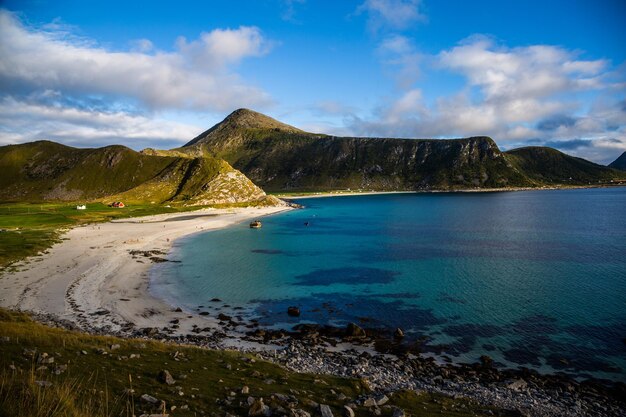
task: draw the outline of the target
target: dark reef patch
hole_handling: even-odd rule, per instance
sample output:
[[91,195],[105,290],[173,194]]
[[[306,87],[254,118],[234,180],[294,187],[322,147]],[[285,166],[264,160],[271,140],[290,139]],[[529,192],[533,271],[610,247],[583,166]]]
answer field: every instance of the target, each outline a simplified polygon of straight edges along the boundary
[[323,286],[340,283],[345,284],[359,285],[376,284],[384,284],[392,282],[399,273],[395,271],[376,268],[358,267],[343,267],[345,268],[318,269],[309,273],[295,276],[298,285],[313,286]]

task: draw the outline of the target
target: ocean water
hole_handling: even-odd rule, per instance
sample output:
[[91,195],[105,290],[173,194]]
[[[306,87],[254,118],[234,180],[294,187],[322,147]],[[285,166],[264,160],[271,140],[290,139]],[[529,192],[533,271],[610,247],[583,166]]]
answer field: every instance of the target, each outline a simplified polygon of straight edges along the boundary
[[[261,230],[250,229],[247,223],[226,229],[202,233],[177,241],[169,258],[181,262],[157,264],[151,271],[152,290],[172,303],[192,310],[224,307],[209,300],[218,298],[247,317],[256,317],[263,327],[289,328],[299,323],[344,325],[352,321],[371,328],[403,328],[409,339],[428,338],[426,349],[462,362],[475,362],[483,354],[491,356],[500,366],[533,368],[545,372],[562,372],[579,377],[592,376],[626,381],[626,188],[594,189],[480,193],[432,193],[334,197],[297,200],[307,208],[264,218]],[[286,314],[287,306],[300,306],[301,316],[293,319]]]

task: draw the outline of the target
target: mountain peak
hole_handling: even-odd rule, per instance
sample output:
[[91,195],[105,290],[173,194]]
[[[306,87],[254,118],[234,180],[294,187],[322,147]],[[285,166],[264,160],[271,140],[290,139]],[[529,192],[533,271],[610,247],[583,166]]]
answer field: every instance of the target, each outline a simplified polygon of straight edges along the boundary
[[610,164],[608,166],[615,169],[622,170],[626,170],[626,151],[625,151],[614,161]]
[[261,113],[245,108],[241,108],[234,111],[225,118],[220,124],[233,125],[242,128],[264,128],[277,129],[294,132],[299,132],[300,130],[294,127],[278,121],[275,119]]
[[190,146],[201,140],[211,133],[219,131],[232,131],[238,129],[270,129],[293,133],[302,133],[301,130],[287,124],[280,122],[275,119],[261,113],[245,108],[241,108],[232,112],[222,121],[201,134],[184,146]]

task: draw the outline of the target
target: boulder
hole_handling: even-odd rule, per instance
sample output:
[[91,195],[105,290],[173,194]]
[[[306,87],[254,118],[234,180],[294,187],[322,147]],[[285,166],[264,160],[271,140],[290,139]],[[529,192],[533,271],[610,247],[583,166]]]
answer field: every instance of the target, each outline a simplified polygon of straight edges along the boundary
[[319,407],[319,409],[321,417],[334,417],[332,411],[329,406],[324,404],[320,404]]
[[373,398],[368,398],[363,402],[363,406],[366,407],[373,407],[377,405],[376,400]]
[[361,327],[354,323],[349,323],[346,328],[346,336],[353,337],[365,337],[366,335],[365,331]]
[[376,405],[381,406],[385,404],[389,401],[389,399],[386,395],[382,394],[375,397],[376,403]]
[[287,312],[289,316],[296,317],[300,316],[301,313],[299,308],[294,306],[290,306],[289,308],[288,306]]
[[405,337],[403,330],[400,328],[396,328],[396,330],[394,332],[394,338],[397,339],[401,339]]
[[160,371],[157,378],[159,382],[164,383],[168,385],[172,385],[176,382],[170,373],[166,370],[161,370],[163,371]]
[[255,399],[251,404],[248,412],[248,416],[270,416],[271,412],[270,408],[266,405],[264,403],[262,398],[258,398],[260,399]]
[[346,417],[355,417],[355,414],[352,408],[346,405],[343,408],[343,416]]

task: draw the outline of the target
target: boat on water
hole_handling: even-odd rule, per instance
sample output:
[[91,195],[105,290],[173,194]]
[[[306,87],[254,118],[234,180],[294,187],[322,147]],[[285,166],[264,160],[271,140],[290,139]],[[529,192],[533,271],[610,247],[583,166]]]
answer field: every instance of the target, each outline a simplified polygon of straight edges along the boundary
[[250,228],[255,228],[257,229],[262,227],[262,225],[261,221],[257,220],[254,221],[250,223]]

